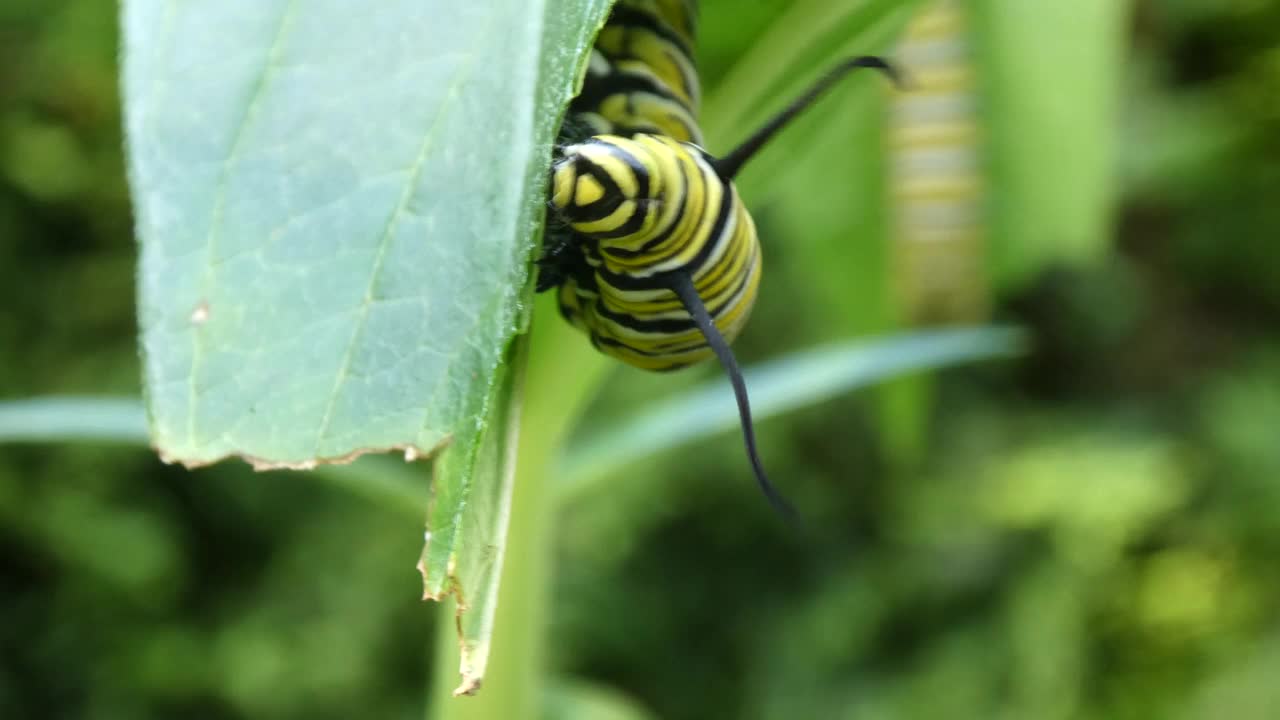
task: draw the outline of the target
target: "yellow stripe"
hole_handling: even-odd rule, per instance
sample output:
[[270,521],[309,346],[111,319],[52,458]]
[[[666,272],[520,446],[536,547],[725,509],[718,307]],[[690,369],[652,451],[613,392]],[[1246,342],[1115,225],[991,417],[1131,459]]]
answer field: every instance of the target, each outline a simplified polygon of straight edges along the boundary
[[940,145],[971,145],[977,141],[980,131],[975,121],[967,120],[948,123],[936,123],[907,126],[897,126],[890,129],[889,140],[894,147],[910,146],[917,147]]
[[965,91],[972,90],[976,82],[976,77],[973,69],[967,65],[945,65],[924,67],[917,65],[911,67],[911,78],[912,84],[908,92],[912,95],[946,92]]
[[906,33],[906,42],[953,36],[964,31],[966,27],[965,17],[955,8],[948,7],[944,4],[939,4],[929,11],[922,14],[915,20],[909,24]]

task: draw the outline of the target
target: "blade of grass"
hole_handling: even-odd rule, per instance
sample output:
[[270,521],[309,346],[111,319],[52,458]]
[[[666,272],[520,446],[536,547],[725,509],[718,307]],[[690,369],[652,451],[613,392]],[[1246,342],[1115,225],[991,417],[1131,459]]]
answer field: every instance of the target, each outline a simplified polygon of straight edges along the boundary
[[141,399],[122,397],[54,396],[27,399],[0,403],[0,442],[48,442],[97,441],[144,445],[148,443],[147,423]]
[[[30,442],[35,443],[106,442],[147,447],[149,442],[144,406],[141,398],[77,396],[49,396],[0,403],[0,443]],[[366,457],[350,465],[329,465],[316,468],[315,475],[356,495],[365,497],[383,507],[417,518],[422,518],[426,502],[426,478],[423,470],[391,457]]]
[[[796,353],[767,364],[748,369],[745,374],[752,393],[752,405],[757,422],[889,378],[984,359],[1013,356],[1023,351],[1023,333],[1013,328],[987,327],[983,328],[916,333],[869,342],[847,343]],[[622,425],[593,433],[570,447],[555,472],[559,479],[556,489],[562,502],[570,502],[593,489],[599,480],[644,457],[682,446],[717,433],[738,428],[736,409],[721,378],[716,378],[688,393],[643,410]]]
[[706,136],[716,140],[717,145],[729,145],[778,107],[799,88],[825,69],[824,60],[856,44],[860,53],[872,53],[881,43],[878,37],[874,43],[866,35],[889,15],[904,15],[910,4],[896,0],[804,0],[790,7],[771,27],[734,65],[719,84],[710,89],[701,121]]

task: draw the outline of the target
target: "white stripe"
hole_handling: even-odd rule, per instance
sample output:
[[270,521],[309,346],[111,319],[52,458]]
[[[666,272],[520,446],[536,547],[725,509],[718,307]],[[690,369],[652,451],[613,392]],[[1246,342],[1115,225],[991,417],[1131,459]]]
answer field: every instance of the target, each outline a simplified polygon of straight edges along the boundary
[[948,122],[962,117],[967,118],[975,114],[977,109],[977,104],[971,94],[948,93],[944,95],[909,95],[901,97],[894,104],[892,110],[892,122],[898,126],[906,126]]
[[930,175],[945,174],[955,175],[973,173],[979,168],[977,154],[971,146],[929,146],[917,148],[904,148],[897,153],[893,159],[893,171],[898,178],[909,180],[911,176],[926,174]]

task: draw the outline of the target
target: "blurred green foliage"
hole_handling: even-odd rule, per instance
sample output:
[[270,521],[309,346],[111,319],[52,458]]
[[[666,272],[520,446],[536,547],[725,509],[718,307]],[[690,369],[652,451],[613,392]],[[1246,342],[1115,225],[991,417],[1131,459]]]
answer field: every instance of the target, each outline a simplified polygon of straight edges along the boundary
[[[1280,225],[1280,9],[1273,3],[1139,2],[1128,29],[1114,236],[1107,252],[1067,266],[1048,266],[998,293],[998,316],[1029,327],[1038,350],[1026,361],[943,375],[917,464],[902,467],[885,458],[876,405],[867,397],[837,399],[761,425],[762,454],[807,518],[804,535],[787,535],[744,479],[739,439],[731,434],[635,469],[561,513],[551,646],[556,672],[573,680],[547,702],[552,717],[770,718],[1271,718],[1280,703],[1280,578],[1271,570],[1280,548],[1280,265],[1273,256]],[[420,527],[398,509],[301,474],[255,474],[234,463],[191,474],[161,465],[146,451],[91,446],[7,445],[0,455],[0,717],[420,718],[433,611],[418,605]],[[114,6],[97,0],[7,0],[0,16],[0,399],[52,393],[138,393],[131,284],[134,253],[121,160]],[[769,288],[738,348],[747,364],[882,322],[848,320],[858,301],[832,295],[849,284],[835,240],[770,247]],[[736,55],[768,28],[778,3],[708,2],[702,30],[710,94]],[[650,376],[620,368],[587,416],[595,424],[709,375]],[[764,197],[756,217],[771,238],[806,238],[811,218],[783,199]],[[783,197],[820,197],[830,177],[787,174]],[[840,118],[835,100],[822,122]]]

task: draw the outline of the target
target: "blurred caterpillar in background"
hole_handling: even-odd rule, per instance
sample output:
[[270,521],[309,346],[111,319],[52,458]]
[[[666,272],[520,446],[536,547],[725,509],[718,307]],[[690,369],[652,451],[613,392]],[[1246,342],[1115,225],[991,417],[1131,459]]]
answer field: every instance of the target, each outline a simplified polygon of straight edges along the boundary
[[976,75],[969,45],[968,5],[962,0],[931,0],[914,16],[896,53],[911,71],[912,91],[892,99],[888,136],[896,290],[907,322],[914,325],[972,322],[985,316],[988,303],[984,266],[985,220],[984,216],[985,186],[981,162],[981,129],[977,106]]
[[556,287],[562,316],[586,334],[597,349],[637,368],[670,371],[716,356],[729,376],[737,401],[747,454],[760,487],[772,504],[787,516],[793,512],[767,478],[757,452],[745,385],[729,344],[743,328],[756,297],[761,273],[761,254],[755,227],[732,182],[738,171],[770,138],[846,73],[857,68],[875,68],[894,78],[894,70],[879,57],[856,57],[840,63],[733,151],[717,159],[698,146],[702,136],[696,121],[700,91],[693,55],[696,8],[694,0],[619,0],[593,47],[582,91],[570,106],[550,175],[549,237],[540,261],[539,292]]

